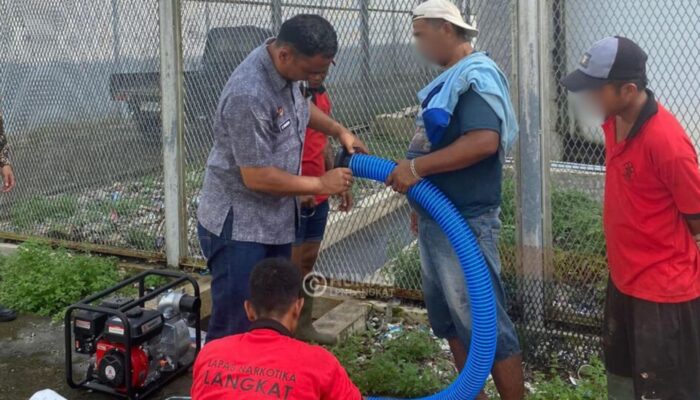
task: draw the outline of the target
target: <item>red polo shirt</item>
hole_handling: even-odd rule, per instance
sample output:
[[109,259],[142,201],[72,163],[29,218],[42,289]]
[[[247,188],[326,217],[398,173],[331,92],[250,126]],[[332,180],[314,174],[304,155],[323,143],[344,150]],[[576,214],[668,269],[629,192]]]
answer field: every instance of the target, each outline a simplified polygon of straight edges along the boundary
[[273,399],[292,400],[361,400],[362,396],[336,358],[322,347],[310,345],[292,338],[289,333],[281,324],[271,320],[261,320],[253,323],[249,332],[223,338],[207,343],[203,348],[195,361],[191,394],[193,400],[218,400],[225,399],[248,400]]
[[616,139],[616,118],[610,118],[603,124],[606,146],[606,176],[604,210],[604,226],[610,272],[613,282],[622,293],[644,300],[663,303],[674,303],[687,301],[700,297],[700,253],[687,225],[687,218],[700,218],[700,172],[694,147],[680,123],[654,99],[653,94],[649,91],[649,99],[626,140],[618,143]]
[[[324,134],[311,128],[307,128],[306,133],[303,150],[302,165],[302,175],[305,176],[319,177],[324,175],[326,171],[324,152],[327,145],[327,136]],[[329,115],[331,111],[331,102],[325,89],[323,86],[319,88],[311,90],[312,96],[312,102],[322,111]],[[328,196],[317,195],[315,203],[319,204],[327,200]]]

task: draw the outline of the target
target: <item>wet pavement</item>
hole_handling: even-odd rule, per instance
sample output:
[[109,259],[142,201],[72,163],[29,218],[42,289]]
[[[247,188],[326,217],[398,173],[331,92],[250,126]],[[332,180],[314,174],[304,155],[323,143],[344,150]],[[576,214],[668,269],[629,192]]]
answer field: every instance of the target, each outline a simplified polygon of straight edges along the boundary
[[[38,391],[44,389],[52,389],[69,400],[77,399],[82,400],[90,399],[103,400],[115,398],[105,394],[96,393],[81,389],[71,389],[67,384],[65,379],[64,338],[62,323],[52,323],[49,319],[30,316],[20,316],[16,321],[0,323],[0,400],[25,400]],[[186,374],[173,381],[148,399],[159,400],[174,396],[188,395],[191,382],[190,375]],[[74,369],[85,369],[85,362],[76,361]]]

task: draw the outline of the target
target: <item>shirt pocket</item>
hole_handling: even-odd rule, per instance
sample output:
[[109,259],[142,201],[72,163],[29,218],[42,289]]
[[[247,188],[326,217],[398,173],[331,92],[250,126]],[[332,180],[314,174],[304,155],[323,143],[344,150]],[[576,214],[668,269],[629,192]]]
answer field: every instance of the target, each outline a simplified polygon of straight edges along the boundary
[[282,154],[287,153],[293,150],[300,150],[301,141],[296,132],[296,124],[292,117],[288,115],[285,115],[275,119],[272,123],[274,132],[273,149],[274,154]]

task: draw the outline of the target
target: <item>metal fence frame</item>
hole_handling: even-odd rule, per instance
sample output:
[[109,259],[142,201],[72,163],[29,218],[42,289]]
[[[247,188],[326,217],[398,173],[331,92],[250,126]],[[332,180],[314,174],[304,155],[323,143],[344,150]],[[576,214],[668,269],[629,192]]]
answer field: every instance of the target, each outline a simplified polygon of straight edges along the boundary
[[[548,177],[549,163],[546,137],[550,134],[544,121],[548,106],[542,99],[547,98],[546,69],[541,66],[548,64],[546,47],[548,2],[536,0],[519,0],[516,7],[517,24],[513,24],[517,39],[514,53],[516,94],[520,134],[516,160],[518,233],[517,268],[529,285],[521,285],[522,291],[518,294],[524,305],[523,321],[526,326],[541,327],[545,318],[544,289],[546,273],[551,267],[547,249],[551,244],[551,230],[549,206]],[[186,209],[183,185],[184,119],[183,98],[180,94],[183,70],[183,57],[180,45],[182,38],[180,0],[159,0],[161,39],[161,82],[163,89],[163,138],[166,235],[166,259],[169,266],[178,266],[182,264],[187,253],[184,226]],[[365,77],[371,73],[369,47],[369,0],[361,0],[357,11],[361,17],[361,38],[363,59],[359,61]],[[274,0],[270,2],[272,23],[276,28],[281,22],[281,0]],[[394,291],[394,296],[419,297],[409,291],[402,293]],[[367,288],[367,283],[358,283],[358,287]],[[349,287],[346,281],[342,286]]]
[[[525,305],[524,320],[537,326],[544,322],[544,282],[550,269],[551,225],[548,183],[549,160],[546,139],[551,133],[544,122],[550,105],[541,99],[547,98],[548,88],[547,68],[542,67],[549,64],[547,53],[549,1],[535,0],[518,0],[516,6],[516,22],[513,35],[517,40],[514,53],[515,86],[520,132],[516,161],[518,234],[517,265],[524,279],[531,283],[519,295]],[[183,70],[181,11],[181,0],[159,0],[161,49],[161,82],[163,89],[163,152],[165,171],[166,262],[174,267],[184,264],[187,252],[184,227],[186,209],[183,185],[184,120],[182,88]],[[364,58],[359,63],[367,76],[371,73],[369,62],[369,12],[378,10],[370,8],[370,0],[359,0],[360,7],[342,9],[359,12],[361,16],[361,40]],[[282,6],[290,5],[279,0],[271,0],[270,5],[273,27],[281,24]],[[231,0],[219,0],[219,2],[245,4],[250,2]],[[404,297],[416,297],[414,292],[404,291]],[[358,283],[358,287],[366,287],[367,283]],[[250,3],[260,5],[260,1]]]
[[[333,98],[336,105],[343,103],[349,124],[361,134],[368,132],[386,134],[390,129],[371,127],[380,116],[400,114],[409,119],[414,108],[413,87],[430,78],[435,71],[416,63],[409,68],[396,59],[408,46],[407,27],[394,25],[410,12],[408,6],[420,0],[357,0],[344,4],[339,1],[307,0],[152,0],[142,3],[132,0],[102,0],[97,7],[104,26],[111,30],[112,46],[89,48],[96,53],[117,60],[111,70],[100,63],[102,59],[89,60],[85,63],[97,71],[85,79],[88,86],[104,72],[123,72],[120,64],[126,64],[127,75],[145,66],[160,71],[160,120],[154,112],[153,118],[161,127],[159,131],[162,142],[142,154],[148,157],[148,174],[153,173],[158,199],[157,223],[143,223],[138,217],[132,225],[142,224],[152,231],[157,231],[158,240],[164,239],[164,246],[140,247],[124,240],[118,241],[97,240],[92,237],[57,242],[62,245],[86,250],[167,262],[170,267],[203,267],[201,260],[195,258],[198,247],[193,232],[193,212],[196,201],[188,168],[193,168],[190,152],[202,149],[191,149],[192,131],[187,136],[187,90],[185,82],[185,67],[198,62],[198,51],[206,45],[201,34],[215,27],[229,27],[210,23],[209,9],[215,10],[224,5],[235,10],[221,19],[227,24],[229,19],[251,21],[265,28],[278,29],[285,18],[298,10],[323,13],[328,12],[329,19],[344,21],[347,16],[352,16],[352,22],[338,27],[341,41],[348,39],[349,62],[335,67],[337,71],[344,67],[352,90]],[[604,13],[634,7],[630,0],[615,2],[609,10],[597,10],[604,0],[595,0],[597,5],[590,6],[583,0],[454,0],[469,19],[474,19],[484,35],[477,38],[477,49],[482,42],[491,50],[501,53],[494,56],[510,76],[512,97],[517,110],[520,133],[517,148],[513,150],[506,169],[510,183],[514,183],[514,206],[510,216],[513,236],[506,250],[509,278],[513,280],[508,292],[510,306],[518,308],[512,313],[523,333],[533,333],[536,341],[568,324],[568,334],[590,348],[595,348],[595,324],[600,318],[599,306],[592,313],[587,324],[581,324],[571,308],[557,306],[554,292],[572,289],[572,281],[558,282],[562,260],[557,258],[568,251],[585,256],[590,248],[584,243],[569,247],[569,241],[583,241],[580,237],[563,239],[555,234],[557,209],[555,200],[559,189],[578,189],[597,203],[600,197],[604,167],[591,160],[600,156],[600,149],[582,148],[581,152],[588,163],[584,165],[560,156],[558,146],[566,146],[564,135],[578,128],[568,107],[566,93],[556,81],[573,65],[570,52],[578,52],[591,35],[570,42],[570,35],[581,33],[583,16],[566,15],[572,11],[584,15],[589,6],[609,21],[622,22]],[[401,196],[380,189],[371,192],[372,201],[365,210],[346,216],[336,216],[338,224],[362,222],[368,226],[392,214],[390,228],[403,227],[401,218],[406,217],[408,206]],[[359,251],[367,239],[387,234],[387,230],[369,229],[362,232],[364,239],[353,238],[347,246],[331,246],[342,239],[328,235],[323,252],[329,256],[318,264],[339,264],[340,268],[359,268],[362,260],[346,261],[354,255],[342,251]],[[403,286],[396,281],[388,284],[363,277],[353,280],[329,275],[329,283],[343,288],[364,290],[390,287],[392,296],[413,299],[421,299],[420,288]],[[678,119],[698,125],[700,121],[688,111],[697,105],[700,97],[672,98],[668,98],[686,112]],[[145,32],[128,24],[122,33],[119,28],[131,17],[125,12],[133,12],[134,25],[149,21],[149,41],[143,48],[133,41]],[[0,238],[23,241],[29,238],[20,226],[11,223],[0,226]],[[11,53],[10,42],[2,40],[15,27],[21,26],[25,22],[8,16],[10,24],[0,24],[0,49]],[[35,60],[37,65],[46,61],[24,49],[15,57],[10,57],[11,67],[24,67]],[[62,126],[44,131],[51,145],[71,135],[72,126]],[[98,173],[108,171],[95,184],[104,185],[123,178],[109,169],[101,168]],[[645,12],[667,11],[666,17],[678,18],[678,10],[656,9],[652,2],[645,2]],[[23,10],[19,0],[0,2],[0,10]],[[64,68],[63,58],[74,50],[69,42],[57,58],[56,69]],[[579,273],[586,268],[585,262],[574,258],[565,261]],[[600,300],[587,288],[576,294],[594,303]],[[55,191],[55,181],[47,189],[40,183],[35,184],[40,195]],[[700,6],[683,3],[692,18],[700,13]],[[82,162],[84,167],[90,167],[90,162],[100,162],[99,155],[90,154]],[[377,75],[386,72],[391,81],[379,90],[373,86],[387,78]],[[402,254],[416,249],[403,238],[401,244]],[[372,104],[377,93],[388,98],[385,104]],[[603,24],[594,32],[610,34],[613,28]],[[588,285],[587,279],[600,283],[605,277],[595,276],[578,279]],[[398,128],[406,131],[406,123],[412,126],[412,119],[397,121]],[[35,5],[22,15],[31,16],[31,12],[41,13],[42,9]],[[89,40],[80,35],[72,45],[77,47]],[[389,145],[397,145],[404,137],[392,136]],[[71,12],[80,13],[76,9],[82,0],[74,0]],[[580,327],[586,325],[590,331],[570,329],[571,324]],[[342,34],[342,29],[352,29],[353,36]],[[493,40],[490,29],[503,36]],[[401,80],[410,80],[409,85],[398,87]],[[251,14],[238,19],[236,11]],[[393,261],[389,255],[375,262]],[[598,268],[604,255],[596,254]],[[45,234],[45,230],[33,230],[39,237]],[[25,166],[36,159],[24,157]],[[154,18],[159,18],[157,39]],[[8,90],[6,83],[1,81],[0,90]],[[126,128],[119,126],[113,132],[122,133]],[[201,137],[195,137],[200,148],[204,141]],[[70,23],[81,20],[68,15]],[[207,19],[202,28],[198,18]],[[420,281],[419,273],[409,279]],[[73,186],[77,183],[60,175]],[[336,232],[338,237],[352,233]],[[572,296],[568,301],[569,305],[577,300]],[[121,60],[120,52],[126,54],[132,53]],[[3,209],[4,217],[13,213]],[[665,88],[676,89],[674,85],[666,84]],[[134,157],[145,160],[140,152]],[[689,131],[698,131],[697,127],[690,126]],[[105,222],[106,216],[101,214],[100,221]],[[134,49],[124,45],[130,41]],[[88,118],[78,112],[74,116]],[[392,25],[382,23],[390,19]],[[5,76],[0,70],[0,80]],[[584,185],[577,185],[579,178]],[[109,37],[108,31],[101,35]]]

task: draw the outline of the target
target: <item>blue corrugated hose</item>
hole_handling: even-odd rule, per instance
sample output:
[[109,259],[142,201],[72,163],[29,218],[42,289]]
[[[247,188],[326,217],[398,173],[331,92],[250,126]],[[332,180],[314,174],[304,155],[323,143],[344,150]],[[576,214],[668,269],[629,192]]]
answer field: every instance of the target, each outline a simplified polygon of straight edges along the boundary
[[[491,279],[489,271],[479,246],[470,228],[450,200],[435,186],[426,179],[411,187],[407,195],[429,213],[444,231],[454,249],[461,264],[468,290],[468,295],[471,306],[472,332],[468,356],[465,367],[455,381],[443,391],[421,399],[442,400],[457,400],[474,399],[482,389],[493,365],[496,346],[497,332],[496,309]],[[338,166],[349,166],[355,176],[384,182],[395,167],[395,162],[368,155],[356,154],[351,156],[340,154]],[[387,400],[387,398],[367,397],[371,400]]]

